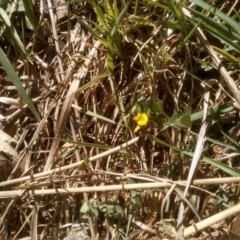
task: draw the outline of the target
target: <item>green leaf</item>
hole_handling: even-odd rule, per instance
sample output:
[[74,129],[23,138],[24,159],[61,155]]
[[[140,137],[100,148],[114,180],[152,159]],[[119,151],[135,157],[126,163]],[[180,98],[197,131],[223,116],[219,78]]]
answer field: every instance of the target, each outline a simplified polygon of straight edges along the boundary
[[115,211],[114,207],[115,206],[109,205],[107,210],[107,214],[110,216],[114,216],[115,215]]
[[171,126],[175,126],[183,128],[188,128],[190,126],[191,122],[191,115],[188,113],[182,115],[182,113],[180,110],[179,112],[175,112],[172,117],[171,120]]
[[162,227],[164,234],[167,234],[169,237],[174,238],[176,237],[176,221],[173,219],[161,219],[159,223],[158,221],[158,225]]
[[102,204],[99,206],[99,210],[103,212],[107,212],[107,205],[106,204]]
[[116,212],[120,214],[124,213],[123,212],[123,210],[121,206],[117,205],[115,207]]
[[95,209],[91,203],[89,206],[89,211],[91,214],[92,215],[95,217],[98,217],[98,210],[96,208]]
[[81,213],[87,213],[89,210],[89,204],[86,202],[84,202],[81,207],[80,210]]
[[132,178],[127,178],[127,184],[136,184],[136,181]]
[[[133,196],[132,201],[134,198],[135,197],[141,195],[142,191],[137,189],[133,190],[132,191],[132,198]],[[130,178],[127,179],[127,184],[135,184],[136,182],[134,179]]]
[[163,102],[159,99],[155,99],[153,104],[152,107],[152,111],[156,114],[162,114],[163,112]]
[[229,201],[229,193],[225,191],[224,191],[222,195],[223,195],[223,201],[226,203],[230,202]]
[[151,109],[150,104],[146,101],[142,100],[144,101],[141,101],[136,104],[136,108],[137,112],[141,112],[145,113],[149,115],[151,111]]
[[87,159],[83,161],[78,167],[80,170],[84,170],[88,168],[88,165],[90,161],[88,160],[90,159]]

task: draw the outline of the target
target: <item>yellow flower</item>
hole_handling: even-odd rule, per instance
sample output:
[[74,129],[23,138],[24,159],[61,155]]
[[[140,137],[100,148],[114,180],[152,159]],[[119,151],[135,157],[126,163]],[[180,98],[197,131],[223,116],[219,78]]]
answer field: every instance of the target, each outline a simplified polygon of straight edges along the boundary
[[137,125],[135,129],[134,128],[134,132],[135,132],[139,131],[141,127],[147,125],[149,120],[148,115],[146,113],[140,112],[132,119],[135,120],[137,123]]

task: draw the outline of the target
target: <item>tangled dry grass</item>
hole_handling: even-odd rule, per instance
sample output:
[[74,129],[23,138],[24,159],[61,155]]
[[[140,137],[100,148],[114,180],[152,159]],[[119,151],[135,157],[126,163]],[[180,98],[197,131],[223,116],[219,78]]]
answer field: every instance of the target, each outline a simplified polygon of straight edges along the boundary
[[[132,1],[127,4],[123,1],[88,1],[59,2],[37,1],[32,6],[29,0],[30,14],[22,1],[13,4],[5,12],[13,24],[10,28],[1,9],[1,47],[6,55],[1,55],[0,97],[1,125],[0,157],[1,239],[156,239],[210,239],[233,239],[238,237],[239,208],[239,113],[240,95],[238,90],[239,80],[239,53],[236,45],[237,29],[232,29],[232,33],[226,36],[224,26],[231,23],[229,19],[240,22],[235,12],[239,5],[238,1],[214,2],[214,6],[226,14],[225,22],[216,14],[200,5],[194,7],[184,1]],[[134,117],[138,113],[148,114],[149,119],[136,133]],[[221,30],[194,13],[190,14],[191,7],[221,25]],[[13,68],[7,71],[5,63],[9,60]],[[214,26],[219,32],[214,32]]]

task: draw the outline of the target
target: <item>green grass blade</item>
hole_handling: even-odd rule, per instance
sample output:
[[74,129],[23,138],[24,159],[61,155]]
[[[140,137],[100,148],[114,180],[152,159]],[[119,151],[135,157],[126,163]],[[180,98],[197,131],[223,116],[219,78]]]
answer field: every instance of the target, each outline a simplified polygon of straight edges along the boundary
[[[206,137],[206,140],[214,144],[216,144],[225,148],[231,149],[231,150],[235,151],[239,151],[239,146],[238,146],[239,144],[235,146],[228,144],[212,138]],[[195,136],[198,136],[198,134],[194,132],[190,131],[191,134]],[[225,137],[229,138],[229,136],[228,136],[221,131],[221,132]]]
[[[209,108],[207,113],[208,117],[210,115],[215,115],[215,116],[220,118],[221,117],[229,113],[233,108],[230,103],[226,103],[226,104],[219,105],[212,107]],[[202,119],[203,115],[203,110],[200,111],[195,113],[191,115],[191,122]]]
[[0,62],[3,67],[9,78],[15,86],[19,93],[22,99],[28,106],[31,111],[39,123],[40,120],[40,117],[38,113],[31,100],[27,94],[20,81],[10,62],[5,54],[1,48],[0,49]]
[[109,28],[105,22],[104,18],[104,14],[101,9],[100,6],[97,1],[93,0],[89,0],[88,2],[93,6],[94,11],[95,11],[99,21],[103,27],[105,31],[109,32]]
[[176,2],[172,0],[168,0],[167,3],[169,7],[170,10],[176,18],[181,25],[183,21],[182,22],[182,17],[181,13],[179,9],[176,5]]
[[239,150],[240,145],[238,141],[235,140],[226,134],[222,131],[220,132],[231,142],[238,147],[235,149],[232,150],[240,151]]
[[79,88],[78,89],[76,92],[77,93],[81,92],[85,90],[95,84],[100,80],[105,78],[109,76],[109,73],[105,73],[103,74],[102,74],[96,77],[90,81],[86,83],[86,84]]
[[201,25],[202,29],[206,30],[207,31],[211,34],[215,36],[217,38],[223,43],[224,43],[230,47],[230,49],[233,49],[239,53],[240,53],[240,46],[232,40],[227,37],[219,32],[214,30],[214,29],[209,27],[206,25]]
[[177,46],[171,54],[173,56],[178,52],[185,46],[186,46],[186,45],[191,37],[194,35],[195,31],[199,26],[201,23],[201,21],[199,21],[190,32],[185,38],[180,45]]
[[174,189],[182,200],[186,203],[193,212],[197,218],[199,222],[200,220],[201,222],[201,219],[197,212],[189,200],[186,198],[181,190],[177,188],[174,188]]
[[107,14],[107,15],[111,17],[111,19],[114,19],[114,13],[113,8],[112,8],[110,3],[109,0],[105,0],[105,5],[104,3],[105,7],[106,10]]
[[[214,160],[207,157],[202,157],[201,160],[206,163],[216,167],[217,168],[218,168],[232,176],[237,177],[235,176],[240,176],[240,171],[237,169],[232,168],[224,164]],[[157,143],[170,148],[174,149],[174,150],[190,157],[193,157],[193,153],[191,152],[183,151],[180,149],[176,147],[172,146],[161,140],[153,136],[149,135],[147,135],[147,138],[151,140],[156,142]]]
[[169,7],[169,6],[164,5],[159,3],[154,0],[148,0],[148,4],[149,4],[153,6],[159,7],[159,8],[168,11],[166,12],[170,12],[171,11]]
[[78,110],[79,111],[80,111],[86,114],[87,115],[91,116],[104,121],[112,124],[116,124],[116,122],[110,119],[100,115],[88,110],[83,109],[83,108],[78,106],[74,104],[72,104],[72,107]]
[[[201,160],[206,163],[216,167],[216,168],[220,169],[226,173],[227,173],[232,176],[235,177],[239,177],[240,175],[240,170],[232,168],[227,165],[220,162],[219,162],[207,157],[203,157]],[[182,151],[182,153],[190,157],[194,156],[193,155],[193,153],[191,152]]]
[[220,33],[238,41],[240,41],[240,37],[222,24],[219,23],[215,21],[210,17],[205,14],[200,13],[200,12],[186,6],[185,6],[191,13],[200,18],[200,19],[211,27],[220,32]]
[[110,36],[113,37],[118,29],[126,14],[128,9],[128,5],[127,4],[123,10],[122,10],[117,19],[116,22],[113,27],[111,32]]
[[159,139],[154,136],[150,135],[147,135],[147,137],[148,139],[164,146],[174,149],[175,151],[179,151],[181,150],[176,147],[172,146],[169,144]]
[[239,23],[234,20],[233,18],[229,17],[225,14],[213,6],[208,4],[207,3],[200,0],[190,0],[190,2],[194,3],[199,6],[214,14],[224,21],[231,27],[240,33],[240,27]]
[[212,46],[213,50],[221,55],[230,62],[237,64],[239,63],[239,60],[232,55],[222,49],[218,48],[214,46]]
[[18,51],[20,51],[19,54],[24,54],[24,46],[16,30],[12,24],[8,16],[5,11],[1,8],[0,9],[0,15],[6,25],[7,28],[10,32],[18,47]]
[[[228,45],[233,47],[233,48],[239,52],[240,52],[240,48],[238,44],[234,43],[233,40],[236,40],[240,42],[240,37],[236,34],[234,32],[230,31],[230,29],[221,24],[220,24],[204,14],[201,13],[193,9],[186,6],[184,7],[189,10],[191,13],[200,18],[203,22],[201,25],[202,28],[206,30],[210,33],[215,36]],[[186,19],[189,19],[191,23],[195,26],[198,23],[192,19],[188,18]]]
[[108,41],[107,41],[103,38],[99,36],[96,32],[96,31],[93,30],[86,22],[76,15],[73,16],[82,24],[80,25],[82,25],[98,40],[103,44],[106,46],[110,46],[109,45]]
[[35,17],[33,9],[33,4],[34,4],[32,0],[24,0],[21,2],[23,2],[25,10],[24,14],[25,14],[26,23],[28,28],[32,30],[36,29],[37,25],[36,15]]
[[77,146],[81,146],[95,148],[103,149],[107,150],[112,148],[113,147],[99,144],[90,143],[82,142],[80,142],[67,139],[50,138],[49,138],[48,139],[60,140],[58,141],[69,143],[76,144]]
[[151,71],[146,59],[142,53],[139,54],[143,65],[146,72],[151,80],[152,80],[152,71]]

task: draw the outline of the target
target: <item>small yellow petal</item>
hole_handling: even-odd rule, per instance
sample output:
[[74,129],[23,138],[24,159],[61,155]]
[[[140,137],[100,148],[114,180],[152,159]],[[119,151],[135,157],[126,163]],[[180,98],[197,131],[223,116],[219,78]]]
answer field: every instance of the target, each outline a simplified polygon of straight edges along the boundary
[[141,126],[137,125],[133,132],[135,133],[136,132],[140,130],[141,128]]
[[137,123],[137,125],[142,126],[148,125],[147,124],[149,119],[147,114],[142,112],[140,112],[133,118]]

